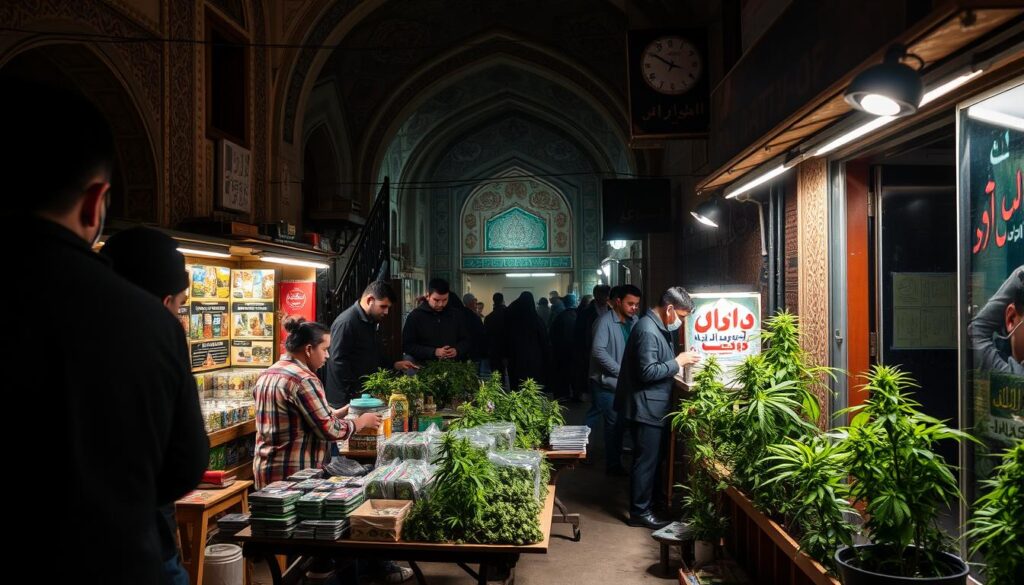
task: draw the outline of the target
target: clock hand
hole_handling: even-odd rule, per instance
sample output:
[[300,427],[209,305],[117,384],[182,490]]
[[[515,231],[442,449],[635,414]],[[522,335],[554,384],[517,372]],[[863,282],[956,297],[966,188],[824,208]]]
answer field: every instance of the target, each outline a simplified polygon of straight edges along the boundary
[[674,62],[665,59],[659,55],[655,54],[652,54],[652,56],[666,64],[669,65],[669,71],[673,68],[678,68],[678,64],[677,66]]

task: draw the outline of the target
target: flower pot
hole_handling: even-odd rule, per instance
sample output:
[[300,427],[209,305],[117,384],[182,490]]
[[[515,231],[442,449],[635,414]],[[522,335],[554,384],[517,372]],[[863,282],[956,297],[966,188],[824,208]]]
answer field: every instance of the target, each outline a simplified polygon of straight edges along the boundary
[[872,549],[878,550],[881,556],[895,557],[895,552],[886,555],[885,551],[890,548],[883,545],[868,544],[841,548],[836,552],[835,557],[841,582],[845,585],[966,585],[969,566],[961,558],[949,553],[938,553],[942,560],[940,570],[946,576],[936,577],[905,577],[870,571],[853,565],[857,549],[863,550]]
[[714,561],[715,544],[713,542],[697,540],[694,545],[695,555],[694,567],[699,568],[709,564]]

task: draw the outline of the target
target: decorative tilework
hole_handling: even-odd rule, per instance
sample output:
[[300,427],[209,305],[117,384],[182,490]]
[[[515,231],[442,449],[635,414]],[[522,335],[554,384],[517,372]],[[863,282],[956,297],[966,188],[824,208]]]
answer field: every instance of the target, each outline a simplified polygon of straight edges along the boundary
[[521,208],[515,207],[486,221],[485,230],[485,252],[518,251],[546,251],[548,247],[548,233],[547,224],[542,218],[527,212]]
[[477,269],[559,269],[572,267],[572,258],[568,256],[531,256],[527,257],[463,257],[462,268],[470,270]]

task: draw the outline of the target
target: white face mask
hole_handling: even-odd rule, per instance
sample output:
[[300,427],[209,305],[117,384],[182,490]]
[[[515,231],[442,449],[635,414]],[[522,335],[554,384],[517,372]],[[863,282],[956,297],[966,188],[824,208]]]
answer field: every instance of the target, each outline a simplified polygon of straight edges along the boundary
[[668,332],[675,331],[682,327],[682,320],[679,318],[677,312],[673,311],[675,318],[673,322],[667,325]]

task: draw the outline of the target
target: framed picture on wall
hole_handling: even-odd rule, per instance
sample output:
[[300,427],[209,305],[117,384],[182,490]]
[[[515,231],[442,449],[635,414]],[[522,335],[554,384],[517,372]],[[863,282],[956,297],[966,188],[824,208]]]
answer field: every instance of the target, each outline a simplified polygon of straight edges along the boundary
[[216,185],[216,206],[221,209],[249,214],[252,210],[252,201],[251,190],[252,178],[251,151],[235,143],[221,138],[218,142],[217,154]]

